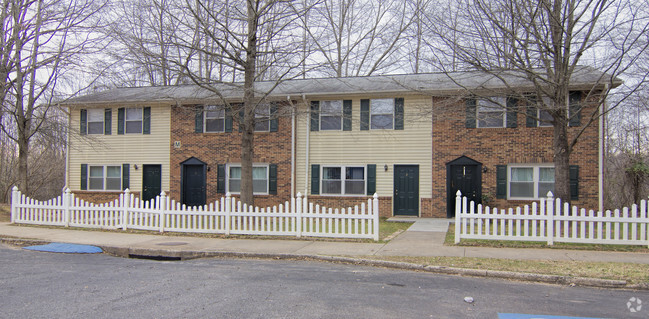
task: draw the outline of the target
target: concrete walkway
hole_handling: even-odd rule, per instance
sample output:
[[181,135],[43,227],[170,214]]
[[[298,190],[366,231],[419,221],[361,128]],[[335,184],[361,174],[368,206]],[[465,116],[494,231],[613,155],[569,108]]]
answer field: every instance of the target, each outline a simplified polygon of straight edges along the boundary
[[649,253],[604,252],[554,249],[523,249],[445,246],[443,244],[450,220],[426,218],[391,218],[390,221],[405,221],[413,223],[409,228],[387,243],[365,243],[304,239],[300,240],[270,239],[228,239],[122,233],[118,231],[109,232],[68,229],[19,226],[0,222],[0,238],[13,237],[45,241],[95,245],[101,247],[135,252],[142,254],[148,251],[155,255],[177,255],[182,252],[209,253],[219,252],[228,253],[280,254],[309,256],[318,255],[324,256],[341,255],[357,257],[370,255],[385,256],[439,256],[495,258],[526,260],[566,260],[639,263],[649,264]]

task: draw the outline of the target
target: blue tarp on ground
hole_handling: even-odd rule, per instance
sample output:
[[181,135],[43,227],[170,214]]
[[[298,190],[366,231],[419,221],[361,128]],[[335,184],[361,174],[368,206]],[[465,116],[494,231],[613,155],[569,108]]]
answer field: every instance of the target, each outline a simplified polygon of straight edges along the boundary
[[22,248],[29,250],[49,252],[64,253],[101,253],[104,251],[100,248],[95,246],[87,245],[74,244],[62,243],[51,243],[49,244],[24,247]]

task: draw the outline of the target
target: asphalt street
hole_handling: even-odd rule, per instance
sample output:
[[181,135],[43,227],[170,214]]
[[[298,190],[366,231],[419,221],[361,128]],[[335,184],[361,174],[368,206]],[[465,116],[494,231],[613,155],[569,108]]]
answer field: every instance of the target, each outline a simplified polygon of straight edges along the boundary
[[[596,289],[516,282],[492,279],[461,277],[348,265],[301,261],[238,259],[202,259],[182,261],[160,261],[118,258],[102,254],[87,255],[46,253],[0,246],[0,298],[2,305],[1,318],[305,318],[496,318],[502,313],[608,318],[649,318],[649,292],[643,291]],[[638,309],[637,300],[645,300],[645,307]],[[474,303],[464,302],[465,297],[473,297]],[[635,302],[628,307],[629,299]]]

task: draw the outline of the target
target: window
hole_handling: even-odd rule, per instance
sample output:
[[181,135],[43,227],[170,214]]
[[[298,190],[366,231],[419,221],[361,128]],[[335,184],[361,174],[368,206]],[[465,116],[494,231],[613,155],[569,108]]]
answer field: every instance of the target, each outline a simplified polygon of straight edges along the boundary
[[343,100],[338,100],[336,101],[324,101],[320,102],[320,130],[342,130],[343,108]]
[[[268,179],[268,165],[254,165],[252,174],[253,176],[253,194],[268,194]],[[240,165],[230,165],[228,168],[228,192],[232,193],[237,194],[241,192],[241,169]]]
[[370,102],[370,125],[371,129],[394,129],[394,99],[371,99]]
[[88,109],[87,114],[87,134],[104,134],[104,117],[105,113],[104,109]]
[[477,127],[486,128],[505,127],[506,122],[505,118],[506,114],[506,97],[494,97],[489,99],[481,99],[477,101]]
[[225,109],[221,106],[216,106],[213,105],[205,107],[204,116],[204,132],[225,132]]
[[538,110],[538,116],[540,120],[538,124],[539,127],[548,127],[552,126],[552,122],[553,118],[547,110]]
[[341,194],[348,195],[361,195],[365,194],[365,167],[349,167],[341,166],[335,167],[326,166],[322,168],[322,179],[321,184],[322,194],[333,195]]
[[121,166],[89,166],[88,185],[88,190],[121,190],[122,177]]
[[143,108],[126,108],[125,113],[125,133],[129,134],[132,133],[142,133],[143,113]]
[[509,167],[509,199],[536,199],[546,197],[548,191],[554,191],[554,167],[546,165],[517,165]]
[[268,104],[257,105],[255,112],[255,131],[259,131],[266,132],[270,131],[270,105]]

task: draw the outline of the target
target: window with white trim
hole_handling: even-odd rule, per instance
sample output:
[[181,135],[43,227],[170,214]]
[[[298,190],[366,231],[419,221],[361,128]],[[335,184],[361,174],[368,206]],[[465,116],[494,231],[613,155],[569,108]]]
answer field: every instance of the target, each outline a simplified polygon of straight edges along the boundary
[[130,133],[137,134],[142,133],[143,117],[143,108],[140,107],[136,108],[125,108],[125,134],[132,134]]
[[492,97],[488,99],[481,99],[477,100],[476,111],[477,127],[482,128],[498,128],[506,126],[506,97]]
[[255,132],[266,132],[270,131],[270,104],[261,104],[256,107],[255,112]]
[[88,190],[115,190],[120,191],[122,183],[122,177],[121,166],[88,166]]
[[105,109],[87,109],[87,134],[104,134],[104,123]]
[[394,129],[394,103],[395,103],[394,99],[370,99],[370,129]]
[[366,174],[364,166],[322,166],[321,190],[323,195],[364,195],[366,192]]
[[508,176],[509,190],[508,199],[534,199],[545,198],[549,190],[550,191],[554,192],[554,168],[552,165],[544,164],[518,164],[508,166]]
[[[269,182],[268,169],[268,165],[253,165],[253,169],[252,173],[253,177],[253,194],[263,195],[268,194]],[[229,193],[235,194],[239,194],[241,191],[241,165],[228,165],[227,172],[227,179],[228,183],[227,188]]]
[[337,100],[333,101],[320,101],[320,130],[324,131],[327,130],[342,130],[343,110],[343,100]]
[[225,110],[223,106],[207,105],[204,110],[204,132],[225,132]]

